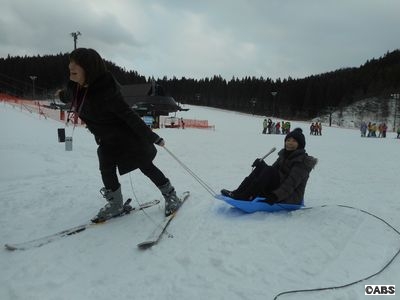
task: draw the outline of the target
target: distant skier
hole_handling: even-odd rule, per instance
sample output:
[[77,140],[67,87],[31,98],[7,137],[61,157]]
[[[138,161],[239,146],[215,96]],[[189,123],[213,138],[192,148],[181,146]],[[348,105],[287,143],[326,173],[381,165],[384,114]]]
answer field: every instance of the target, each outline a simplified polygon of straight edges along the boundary
[[384,122],[381,126],[381,129],[380,134],[382,138],[386,138],[387,128],[386,122],[385,124]]
[[110,218],[122,212],[123,208],[123,199],[116,169],[122,175],[138,168],[158,187],[165,199],[165,214],[168,215],[174,212],[180,205],[180,200],[169,180],[153,163],[157,151],[154,145],[164,146],[164,140],[151,130],[136,113],[129,106],[124,100],[118,84],[112,75],[106,69],[105,63],[99,54],[94,49],[78,48],[69,55],[69,63],[70,81],[67,90],[59,92],[60,100],[72,103],[72,109],[85,123],[99,146],[97,150],[101,175],[104,186],[100,191],[107,203],[91,221],[99,222]]
[[273,123],[271,119],[268,119],[267,126],[267,130],[268,134],[271,134],[272,132],[272,127],[273,127],[272,123]]
[[297,128],[285,136],[284,147],[278,154],[278,159],[270,166],[263,161],[257,158],[251,166],[256,168],[242,182],[237,189],[230,191],[222,188],[221,193],[225,196],[241,200],[251,200],[259,196],[266,198],[266,202],[270,204],[278,203],[299,204],[303,201],[304,194],[309,175],[311,171],[317,163],[317,159],[307,154],[305,150],[305,138],[300,128]]
[[321,137],[322,133],[322,123],[321,122],[317,123],[319,122],[316,123],[317,125],[316,124],[317,128],[317,135],[320,135]]
[[313,123],[311,123],[310,128],[310,135],[314,135],[315,133],[315,124]]
[[264,119],[263,124],[263,129],[262,134],[266,134],[267,133],[268,123],[267,119]]
[[361,137],[366,137],[367,129],[368,127],[365,121],[362,121],[360,127]]
[[279,122],[280,121],[276,122],[275,129],[275,133],[277,134],[281,134],[281,129],[280,131],[281,123]]

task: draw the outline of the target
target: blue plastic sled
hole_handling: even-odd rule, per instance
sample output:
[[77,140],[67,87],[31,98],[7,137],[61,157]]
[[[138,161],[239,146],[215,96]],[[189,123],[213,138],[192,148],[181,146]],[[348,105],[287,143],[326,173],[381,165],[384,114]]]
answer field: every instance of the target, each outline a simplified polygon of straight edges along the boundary
[[251,201],[239,200],[234,199],[223,195],[216,195],[216,199],[222,200],[231,205],[247,213],[253,213],[257,211],[277,212],[278,211],[290,211],[297,210],[305,206],[303,201],[302,204],[290,204],[278,203],[271,205],[262,201],[266,198],[258,197]]

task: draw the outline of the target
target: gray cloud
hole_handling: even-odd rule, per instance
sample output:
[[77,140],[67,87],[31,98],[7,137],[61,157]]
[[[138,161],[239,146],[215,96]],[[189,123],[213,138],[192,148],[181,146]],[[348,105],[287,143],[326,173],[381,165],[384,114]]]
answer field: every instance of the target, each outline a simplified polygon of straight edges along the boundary
[[200,78],[221,74],[224,78],[251,76],[276,78],[301,77],[347,67],[359,66],[369,59],[381,56],[387,52],[399,48],[400,2],[396,0],[341,0],[331,1],[309,0],[258,0],[250,1],[242,0],[192,1],[174,0],[164,1],[116,0],[111,2],[103,0],[60,1],[42,0],[31,1],[15,0],[2,0],[0,20],[0,56],[19,55],[53,54],[72,51],[73,43],[70,33],[79,30],[82,34],[78,40],[78,46],[95,48],[106,58],[129,70],[135,70],[146,76],[191,77]]

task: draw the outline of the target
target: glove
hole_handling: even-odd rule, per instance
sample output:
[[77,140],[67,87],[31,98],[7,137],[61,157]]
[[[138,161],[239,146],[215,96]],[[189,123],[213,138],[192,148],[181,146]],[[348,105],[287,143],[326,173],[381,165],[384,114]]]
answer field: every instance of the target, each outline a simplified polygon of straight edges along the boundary
[[157,145],[162,147],[166,144],[165,143],[164,139],[160,137],[161,138],[159,138],[155,141],[155,145],[156,143]]
[[272,205],[278,202],[278,200],[277,196],[273,193],[268,193],[265,195],[266,199],[265,202],[271,205]]
[[255,159],[255,160],[251,166],[252,167],[256,167],[260,164],[262,160],[259,158]]
[[253,162],[252,167],[258,167],[256,166],[266,165],[266,164],[262,159],[258,158]]

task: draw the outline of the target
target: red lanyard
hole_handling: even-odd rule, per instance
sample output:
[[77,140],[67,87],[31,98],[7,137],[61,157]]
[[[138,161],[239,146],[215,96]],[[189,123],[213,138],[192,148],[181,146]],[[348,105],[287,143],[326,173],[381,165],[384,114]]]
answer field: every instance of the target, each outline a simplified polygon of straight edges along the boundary
[[[85,101],[87,93],[87,88],[84,93],[81,101],[78,108],[79,96],[79,91],[80,87],[81,86],[77,85],[75,96],[72,102],[71,103],[71,108],[68,114],[67,120],[67,124],[69,123],[71,116],[71,114],[75,115],[79,117],[80,114],[83,107],[83,105]],[[75,126],[75,121],[74,123],[74,128]]]

